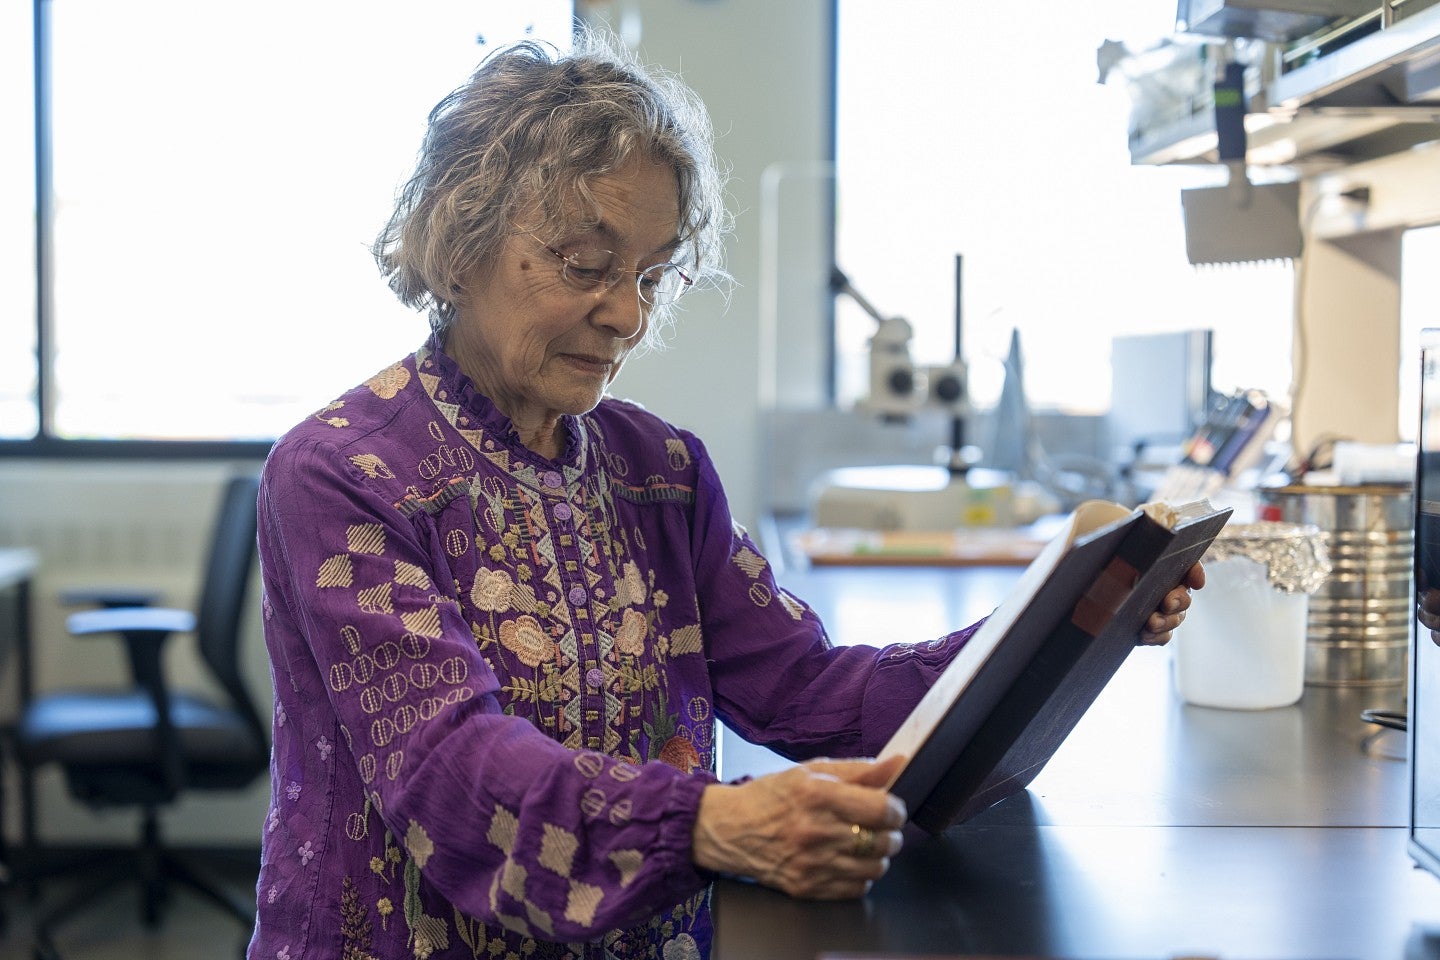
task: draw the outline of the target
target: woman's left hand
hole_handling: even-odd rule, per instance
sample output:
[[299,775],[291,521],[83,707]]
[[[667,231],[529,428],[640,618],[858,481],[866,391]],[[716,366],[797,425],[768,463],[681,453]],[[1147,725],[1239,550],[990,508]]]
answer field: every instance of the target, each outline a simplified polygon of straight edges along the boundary
[[1191,605],[1191,591],[1202,588],[1205,583],[1205,574],[1202,566],[1197,562],[1188,572],[1183,582],[1164,597],[1156,610],[1147,620],[1141,634],[1140,643],[1147,645],[1163,645],[1170,640],[1173,632],[1185,619],[1186,611]]

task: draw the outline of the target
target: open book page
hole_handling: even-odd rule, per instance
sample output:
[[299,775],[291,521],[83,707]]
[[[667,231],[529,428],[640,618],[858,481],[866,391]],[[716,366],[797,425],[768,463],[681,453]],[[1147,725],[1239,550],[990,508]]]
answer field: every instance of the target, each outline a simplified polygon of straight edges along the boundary
[[1114,503],[1092,499],[1078,506],[1064,526],[1028,567],[1004,602],[979,628],[878,755],[880,760],[899,754],[913,758],[946,716],[950,706],[974,680],[1018,620],[1031,606],[1036,594],[1051,576],[1057,566],[1077,542],[1109,525],[1133,516],[1135,511]]
[[1138,508],[1147,516],[1165,529],[1173,530],[1187,522],[1215,514],[1215,509],[1208,499],[1200,499],[1186,503],[1174,504],[1169,502],[1157,500],[1142,505]]

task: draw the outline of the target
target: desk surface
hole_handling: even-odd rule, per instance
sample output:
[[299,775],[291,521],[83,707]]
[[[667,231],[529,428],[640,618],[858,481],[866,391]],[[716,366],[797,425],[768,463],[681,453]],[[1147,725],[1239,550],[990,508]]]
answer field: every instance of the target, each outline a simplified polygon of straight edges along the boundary
[[813,566],[938,566],[945,567],[1004,566],[1025,567],[1038,556],[1048,540],[1026,529],[980,529],[953,531],[879,531],[811,528],[792,534],[792,547]]
[[[1233,957],[1439,957],[1440,882],[1413,868],[1405,852],[1408,817],[1404,735],[1362,722],[1360,709],[1403,705],[1403,688],[1307,688],[1299,705],[1267,711],[1227,711],[1184,705],[1173,692],[1169,650],[1138,649],[1028,791],[935,838],[913,831],[888,874],[861,903],[804,903],[754,885],[726,880],[716,889],[717,958],[815,957],[824,952],[991,954],[1085,957],[1168,957],[1188,953]],[[989,609],[1018,571],[828,569],[792,572],[785,585],[817,607],[839,643],[920,640],[969,621],[975,605]],[[725,777],[780,769],[787,762],[726,732],[722,752]]]
[[958,827],[940,837],[910,844],[867,898],[858,902],[800,904],[768,889],[726,881],[715,894],[716,960],[814,957],[826,952],[859,952],[863,955],[1002,955],[1085,958],[1164,958],[1182,956],[1258,958],[1360,958],[1372,960],[1436,956],[1435,928],[1440,924],[1440,886],[1408,865],[1401,830],[1390,828]]
[[21,548],[0,547],[0,588],[12,586],[34,575],[38,567],[39,561],[38,554],[33,550]]

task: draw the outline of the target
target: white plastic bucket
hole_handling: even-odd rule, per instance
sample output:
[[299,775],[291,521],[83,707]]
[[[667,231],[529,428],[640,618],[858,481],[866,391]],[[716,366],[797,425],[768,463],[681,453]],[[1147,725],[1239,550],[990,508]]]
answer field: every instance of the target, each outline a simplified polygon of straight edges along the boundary
[[1196,594],[1184,622],[1172,640],[1175,684],[1182,699],[1194,705],[1236,709],[1265,709],[1291,705],[1302,697],[1305,679],[1306,631],[1309,595],[1303,592],[1286,593],[1272,587],[1265,564],[1242,556],[1205,562],[1206,586]]

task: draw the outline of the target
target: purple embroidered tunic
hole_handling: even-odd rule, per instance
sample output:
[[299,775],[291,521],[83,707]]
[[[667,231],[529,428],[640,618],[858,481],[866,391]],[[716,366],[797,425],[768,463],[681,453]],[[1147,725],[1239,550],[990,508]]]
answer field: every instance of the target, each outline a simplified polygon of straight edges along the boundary
[[714,779],[716,720],[793,758],[874,755],[964,641],[966,632],[923,646],[833,648],[812,610],[777,586],[766,560],[732,519],[716,472],[699,440],[631,404],[607,399],[585,417],[566,418],[567,450],[554,462],[526,450],[508,422],[433,341],[318,412],[276,444],[266,465],[259,502],[264,621],[276,692],[271,805],[264,825],[257,926],[248,956],[262,960],[437,957],[697,957],[709,955],[708,883],[689,858],[700,793]]

